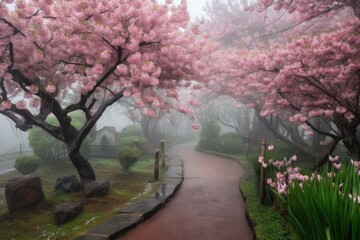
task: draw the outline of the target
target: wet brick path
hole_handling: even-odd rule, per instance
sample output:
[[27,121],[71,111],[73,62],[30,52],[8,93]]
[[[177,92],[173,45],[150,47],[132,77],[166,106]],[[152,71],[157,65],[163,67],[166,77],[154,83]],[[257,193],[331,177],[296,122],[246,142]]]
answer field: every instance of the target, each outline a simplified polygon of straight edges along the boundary
[[239,164],[232,160],[206,154],[198,152],[194,149],[195,143],[174,146],[168,154],[174,156],[178,156],[184,161],[184,180],[179,190],[173,199],[163,208],[152,217],[129,232],[119,239],[126,240],[252,240],[253,236],[245,217],[244,203],[239,190],[239,180],[243,173],[242,169]]

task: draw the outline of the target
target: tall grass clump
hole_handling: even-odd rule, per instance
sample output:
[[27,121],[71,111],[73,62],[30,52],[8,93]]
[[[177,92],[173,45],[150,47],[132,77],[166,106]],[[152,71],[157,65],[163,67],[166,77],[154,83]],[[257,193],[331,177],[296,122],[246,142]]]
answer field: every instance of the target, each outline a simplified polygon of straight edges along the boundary
[[287,171],[277,171],[275,181],[268,179],[268,184],[276,190],[276,194],[285,204],[289,218],[299,238],[306,240],[310,239],[325,240],[355,240],[359,239],[360,233],[360,181],[359,170],[360,162],[356,162],[352,161],[352,164],[343,165],[336,163],[337,159],[330,157],[333,162],[329,163],[329,167],[324,169],[319,173],[314,173],[310,176],[302,175],[299,173],[299,169],[294,170],[291,166],[287,166]]

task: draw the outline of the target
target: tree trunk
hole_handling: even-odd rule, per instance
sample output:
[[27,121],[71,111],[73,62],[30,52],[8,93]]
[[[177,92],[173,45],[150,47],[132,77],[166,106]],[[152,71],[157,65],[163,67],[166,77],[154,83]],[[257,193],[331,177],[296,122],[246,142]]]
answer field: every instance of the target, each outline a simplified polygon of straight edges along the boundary
[[80,150],[73,150],[68,154],[71,161],[75,167],[80,176],[81,181],[91,180],[95,180],[95,174],[92,167],[88,161],[79,151]]
[[350,122],[342,115],[338,114],[334,114],[334,122],[340,131],[343,138],[342,140],[345,146],[349,151],[352,157],[353,157],[357,160],[359,160],[360,156],[360,143],[358,138],[357,137],[357,128],[359,124],[359,121],[355,119]]

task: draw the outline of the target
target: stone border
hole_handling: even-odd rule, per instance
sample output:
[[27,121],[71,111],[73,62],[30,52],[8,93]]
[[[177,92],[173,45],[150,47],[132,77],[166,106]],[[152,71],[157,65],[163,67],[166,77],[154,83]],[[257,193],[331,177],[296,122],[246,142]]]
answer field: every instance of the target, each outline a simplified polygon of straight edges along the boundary
[[115,217],[89,230],[86,234],[79,237],[75,240],[110,240],[118,238],[142,222],[148,219],[157,211],[162,208],[171,197],[173,197],[176,192],[179,188],[183,180],[183,161],[178,158],[172,158],[168,164],[168,167],[165,174],[163,182],[154,194],[150,198],[125,205]]
[[[241,167],[241,163],[234,157],[229,156],[221,153],[209,151],[202,148],[201,149],[198,145],[194,148],[198,151],[204,153],[210,154],[212,155],[221,157],[236,161]],[[249,226],[253,233],[253,240],[257,240],[255,228],[256,224],[251,218],[249,213],[247,209],[245,207],[245,216]],[[239,186],[239,190],[243,199],[245,204],[246,204],[247,197],[245,195],[241,188]],[[240,179],[240,181],[242,180],[244,176]]]

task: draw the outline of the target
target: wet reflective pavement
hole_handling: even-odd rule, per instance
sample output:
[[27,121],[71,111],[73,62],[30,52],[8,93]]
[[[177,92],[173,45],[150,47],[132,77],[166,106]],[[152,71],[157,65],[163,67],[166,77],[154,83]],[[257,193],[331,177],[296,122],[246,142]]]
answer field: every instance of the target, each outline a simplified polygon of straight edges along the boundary
[[[196,143],[188,143],[173,147],[167,154],[173,157],[180,157],[184,163],[184,180],[179,190],[176,194],[165,206],[157,212],[149,219],[132,230],[120,238],[123,240],[249,240],[253,239],[253,235],[249,226],[246,220],[243,200],[239,191],[239,181],[243,173],[243,171],[239,164],[232,160],[199,152],[194,149]],[[155,193],[154,198],[150,203],[157,204],[157,199],[163,199],[164,195],[169,192],[167,189],[176,187],[180,181],[179,169],[174,163],[167,173],[171,180],[163,185],[164,191]]]

